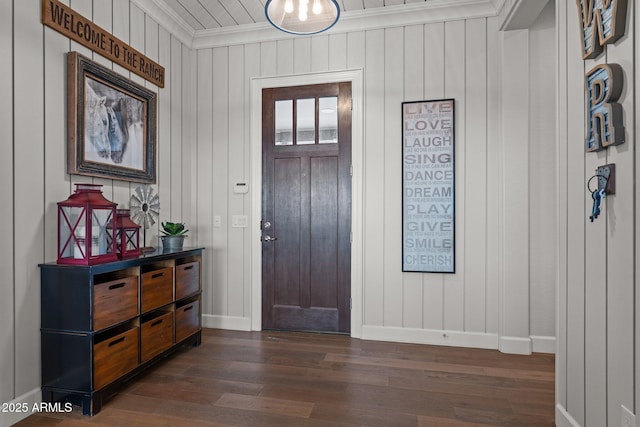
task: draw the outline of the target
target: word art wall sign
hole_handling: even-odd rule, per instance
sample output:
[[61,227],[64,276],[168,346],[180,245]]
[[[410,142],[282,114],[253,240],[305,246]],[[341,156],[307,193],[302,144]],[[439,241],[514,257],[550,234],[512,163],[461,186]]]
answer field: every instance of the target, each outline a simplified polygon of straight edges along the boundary
[[455,273],[455,219],[454,120],[454,99],[448,99],[429,101],[407,102],[402,104],[403,129],[402,139],[403,207],[403,245],[402,262],[403,272],[428,272]]
[[600,151],[612,145],[618,145],[624,142],[624,128],[622,122],[622,106],[616,102],[621,95],[623,78],[622,68],[617,64],[599,65],[588,71],[585,77],[586,87],[586,96],[588,104],[586,110],[587,117],[586,124],[586,152]]
[[[621,67],[617,64],[597,65],[585,74],[585,89],[587,102],[586,113],[586,127],[585,150],[591,152],[603,150],[612,145],[618,145],[624,143],[623,110],[620,104],[616,102],[621,94],[623,85],[623,75]],[[614,43],[624,34],[627,11],[627,0],[576,0],[580,25],[581,43],[581,53],[583,59],[593,59],[602,53],[604,45]]]

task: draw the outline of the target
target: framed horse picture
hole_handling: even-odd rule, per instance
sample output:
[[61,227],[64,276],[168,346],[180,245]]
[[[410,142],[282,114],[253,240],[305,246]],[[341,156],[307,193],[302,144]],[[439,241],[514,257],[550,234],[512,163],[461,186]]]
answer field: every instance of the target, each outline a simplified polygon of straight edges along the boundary
[[69,173],[129,181],[152,183],[156,183],[156,147],[157,97],[156,93],[75,52],[68,52],[68,96],[67,100],[68,118],[67,167]]

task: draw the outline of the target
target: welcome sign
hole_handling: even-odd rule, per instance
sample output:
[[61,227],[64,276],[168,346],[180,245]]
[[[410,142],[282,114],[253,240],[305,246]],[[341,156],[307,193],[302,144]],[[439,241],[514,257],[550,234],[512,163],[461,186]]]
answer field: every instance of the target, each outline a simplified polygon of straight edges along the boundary
[[454,99],[448,99],[429,101],[408,102],[402,103],[403,128],[402,142],[403,186],[403,246],[402,261],[403,271],[412,272],[430,272],[455,273],[455,211],[454,126]]
[[42,0],[42,23],[123,67],[163,89],[165,85],[165,69],[160,65],[91,21],[57,0]]

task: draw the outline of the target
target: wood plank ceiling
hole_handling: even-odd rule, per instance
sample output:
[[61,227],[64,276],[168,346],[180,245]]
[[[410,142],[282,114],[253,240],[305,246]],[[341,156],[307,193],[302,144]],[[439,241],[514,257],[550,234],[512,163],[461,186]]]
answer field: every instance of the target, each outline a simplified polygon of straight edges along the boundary
[[[161,0],[181,18],[196,32],[211,29],[266,22],[264,8],[267,0]],[[337,0],[342,13],[354,11],[406,4],[424,2],[432,0]]]

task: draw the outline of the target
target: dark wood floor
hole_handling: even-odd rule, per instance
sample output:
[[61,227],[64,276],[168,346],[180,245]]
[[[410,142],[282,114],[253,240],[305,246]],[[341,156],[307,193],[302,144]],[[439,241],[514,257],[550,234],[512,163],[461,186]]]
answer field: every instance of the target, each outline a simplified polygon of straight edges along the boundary
[[142,427],[257,426],[366,426],[391,427],[414,426],[554,426],[554,356],[546,354],[528,356],[508,355],[496,351],[368,341],[333,335],[275,332],[241,332],[206,329],[201,347],[188,349],[171,357],[132,382],[104,406],[102,411],[94,417],[83,417],[79,408],[68,414],[35,414],[23,421],[17,426],[138,426]]

